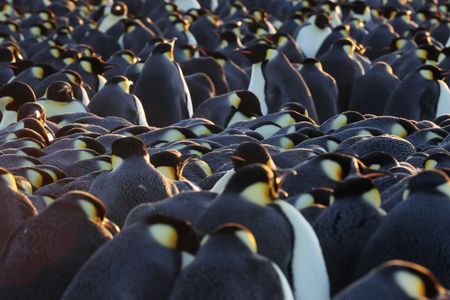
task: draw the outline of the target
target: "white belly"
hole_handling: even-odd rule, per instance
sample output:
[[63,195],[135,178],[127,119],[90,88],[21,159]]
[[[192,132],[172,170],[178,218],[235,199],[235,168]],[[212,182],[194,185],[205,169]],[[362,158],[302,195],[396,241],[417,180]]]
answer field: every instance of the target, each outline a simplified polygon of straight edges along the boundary
[[263,74],[262,67],[261,63],[257,63],[252,65],[251,77],[249,85],[248,90],[255,94],[257,96],[260,103],[262,114],[264,115],[268,113],[268,108],[265,97],[265,80]]
[[329,27],[325,28],[326,29],[321,29],[312,24],[301,28],[296,37],[296,41],[301,49],[302,49],[306,57],[310,58],[311,57],[315,57],[317,52],[325,39],[332,31]]

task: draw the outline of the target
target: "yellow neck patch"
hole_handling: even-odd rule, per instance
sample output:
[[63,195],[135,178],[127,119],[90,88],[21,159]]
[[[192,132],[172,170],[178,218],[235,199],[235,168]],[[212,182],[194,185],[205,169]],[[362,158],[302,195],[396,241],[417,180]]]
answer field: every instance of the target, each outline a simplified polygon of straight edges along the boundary
[[154,224],[152,225],[148,228],[149,232],[155,241],[160,245],[167,248],[174,249],[176,248],[178,240],[178,234],[174,227],[171,226],[166,224],[161,224],[157,223],[159,224]]
[[257,253],[257,245],[256,240],[253,234],[249,231],[241,230],[239,230],[235,232],[236,237],[240,239],[252,252]]
[[258,182],[249,186],[243,190],[240,194],[240,195],[244,197],[248,200],[254,203],[262,206],[270,204],[272,201],[270,194],[270,189],[269,185],[265,182]]

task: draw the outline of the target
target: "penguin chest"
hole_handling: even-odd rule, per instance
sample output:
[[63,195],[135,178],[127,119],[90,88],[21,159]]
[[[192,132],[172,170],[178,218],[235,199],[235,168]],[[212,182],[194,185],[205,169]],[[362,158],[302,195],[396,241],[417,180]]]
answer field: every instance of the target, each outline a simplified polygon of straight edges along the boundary
[[9,125],[17,122],[17,112],[15,111],[3,110],[2,113],[2,117],[0,125],[0,129],[2,129],[8,126]]
[[248,90],[254,93],[258,98],[261,108],[261,110],[263,114],[264,115],[268,113],[268,106],[266,100],[265,93],[265,89],[266,85],[265,78],[263,72],[262,64],[261,62],[252,65],[251,77],[249,85]]
[[302,28],[299,32],[297,36],[296,40],[298,44],[303,51],[306,57],[315,57],[318,50],[327,36],[332,32],[330,28],[321,29],[313,25],[309,25],[309,26]]
[[101,32],[105,33],[108,30],[118,22],[125,17],[121,16],[109,15],[104,18],[99,26],[98,30]]
[[449,114],[450,112],[450,90],[446,83],[441,80],[438,80],[439,86],[439,96],[437,101],[436,116],[437,117],[444,114]]

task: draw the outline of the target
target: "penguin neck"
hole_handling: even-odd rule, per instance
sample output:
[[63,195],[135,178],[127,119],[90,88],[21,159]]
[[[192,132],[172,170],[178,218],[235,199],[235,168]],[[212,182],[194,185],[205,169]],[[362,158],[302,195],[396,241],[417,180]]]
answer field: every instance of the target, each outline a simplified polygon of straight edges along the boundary
[[263,62],[259,62],[252,65],[250,82],[249,85],[248,90],[254,93],[257,97],[259,101],[261,108],[262,114],[265,115],[268,113],[268,108],[265,97],[265,85],[266,87],[265,79],[263,71]]
[[2,129],[8,126],[9,125],[17,122],[17,112],[15,111],[6,110],[2,110],[2,115],[3,113],[2,119],[0,123],[0,129]]
[[270,187],[266,182],[257,182],[253,184],[244,189],[240,194],[243,197],[248,201],[261,206],[265,206],[271,204],[274,200],[271,198]]

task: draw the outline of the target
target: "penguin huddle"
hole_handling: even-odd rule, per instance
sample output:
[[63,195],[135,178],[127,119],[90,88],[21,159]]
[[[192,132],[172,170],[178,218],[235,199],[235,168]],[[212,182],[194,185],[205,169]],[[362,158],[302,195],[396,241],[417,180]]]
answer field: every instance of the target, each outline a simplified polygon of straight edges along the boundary
[[450,182],[450,63],[450,5],[444,1],[294,1],[122,0],[86,0],[54,1],[6,0],[0,4],[0,200],[0,299],[349,299],[447,299],[450,294],[449,216]]

